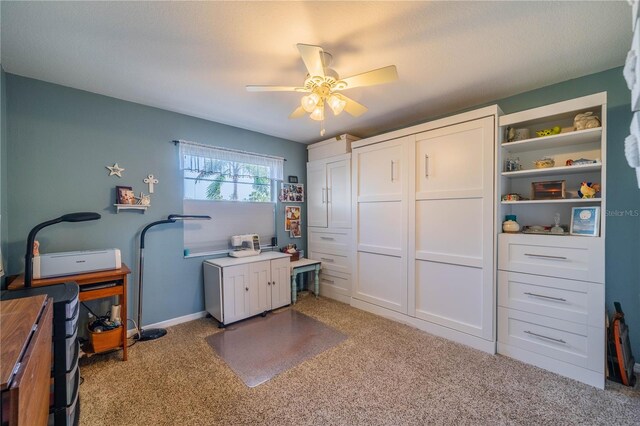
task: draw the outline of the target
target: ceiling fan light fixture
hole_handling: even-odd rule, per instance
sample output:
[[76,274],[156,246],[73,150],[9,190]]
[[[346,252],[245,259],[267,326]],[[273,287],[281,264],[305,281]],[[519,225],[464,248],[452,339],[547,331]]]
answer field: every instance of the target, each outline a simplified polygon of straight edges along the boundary
[[319,95],[315,93],[310,94],[302,97],[301,102],[302,107],[308,112],[311,113],[314,111],[320,100],[320,96]]
[[329,98],[328,97],[328,102],[329,106],[333,112],[336,116],[340,114],[344,109],[346,105],[346,100],[345,100],[338,94],[331,94]]
[[324,119],[324,103],[321,102],[314,108],[310,115],[310,118],[316,121],[323,121]]

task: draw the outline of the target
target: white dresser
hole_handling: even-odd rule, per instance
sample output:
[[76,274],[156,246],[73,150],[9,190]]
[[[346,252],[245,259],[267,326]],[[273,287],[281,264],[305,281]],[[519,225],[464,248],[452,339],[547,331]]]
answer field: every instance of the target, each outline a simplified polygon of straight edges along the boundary
[[287,305],[291,304],[291,287],[290,256],[286,254],[277,252],[265,252],[255,256],[240,258],[226,257],[207,260],[203,262],[204,280],[205,310],[223,325],[225,325]]
[[352,263],[350,246],[351,234],[351,143],[359,138],[345,134],[308,146],[307,187],[308,259],[322,261],[322,269],[320,275],[320,294],[350,304],[351,292],[351,267]]
[[[604,388],[605,374],[605,272],[606,128],[606,92],[502,116],[499,120],[502,132],[497,175],[499,187],[498,196],[516,192],[530,199],[521,201],[496,200],[499,223],[508,215],[515,215],[520,225],[552,225],[556,214],[560,214],[560,225],[569,225],[573,208],[591,207],[600,209],[600,223],[597,236],[515,234],[503,233],[498,227],[498,352],[597,387]],[[536,137],[535,131],[556,126],[571,131],[576,114],[590,110],[601,119],[601,127],[560,133],[552,136]],[[565,181],[566,198],[550,199],[536,199],[532,193],[532,182]],[[576,198],[582,181],[601,183],[600,195],[590,199]],[[532,138],[509,142],[503,137],[508,127],[529,129]],[[555,159],[555,167],[535,169],[532,162],[543,156]],[[522,170],[508,171],[503,168],[505,160],[518,158],[524,166]],[[597,163],[566,167],[566,160],[579,158],[598,159]]]

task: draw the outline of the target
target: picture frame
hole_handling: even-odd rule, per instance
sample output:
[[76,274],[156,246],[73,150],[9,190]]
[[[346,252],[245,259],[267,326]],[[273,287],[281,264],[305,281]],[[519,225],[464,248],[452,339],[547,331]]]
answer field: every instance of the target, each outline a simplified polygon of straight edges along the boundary
[[136,198],[134,193],[132,187],[126,186],[116,186],[116,203],[119,204],[131,205],[136,204]]
[[290,237],[293,238],[300,238],[302,237],[301,232],[300,220],[292,220],[289,222],[290,228]]
[[297,184],[298,182],[298,178],[297,176],[289,175],[288,178],[288,182],[291,183]]
[[587,206],[585,207],[573,207],[571,212],[570,235],[587,236],[595,237],[599,236],[600,222],[600,206]]
[[285,206],[285,231],[291,231],[291,221],[298,221],[298,227],[300,226],[301,218],[301,206]]
[[304,192],[304,184],[281,183],[281,190],[279,200],[285,202],[290,202],[301,203],[305,201]]

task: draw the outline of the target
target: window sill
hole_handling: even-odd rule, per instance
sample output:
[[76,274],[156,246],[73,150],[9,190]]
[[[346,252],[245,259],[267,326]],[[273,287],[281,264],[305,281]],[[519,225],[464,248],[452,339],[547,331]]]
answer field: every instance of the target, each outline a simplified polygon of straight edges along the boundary
[[[182,257],[185,259],[195,258],[202,257],[224,257],[228,255],[229,249],[225,250],[221,250],[204,252],[192,253],[188,255]],[[263,246],[260,250],[264,252],[267,251],[273,251],[277,250],[277,247],[271,246]]]

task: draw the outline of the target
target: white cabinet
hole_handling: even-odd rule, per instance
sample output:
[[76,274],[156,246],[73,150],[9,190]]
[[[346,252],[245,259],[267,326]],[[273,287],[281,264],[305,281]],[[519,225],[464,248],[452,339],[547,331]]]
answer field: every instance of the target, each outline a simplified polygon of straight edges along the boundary
[[406,322],[428,331],[491,353],[495,352],[495,255],[494,174],[497,116],[501,113],[496,105],[355,142],[352,146],[354,241],[354,272],[353,299],[356,306]]
[[488,340],[494,340],[493,313],[494,306],[493,205],[494,148],[495,144],[495,116],[489,116],[416,134],[415,147],[415,187],[412,213],[415,218],[409,223],[416,228],[409,230],[415,241],[410,247],[410,264],[414,265],[415,276],[409,279],[414,285],[415,309],[412,313],[419,318]]
[[351,192],[350,155],[346,155],[326,160],[321,160],[307,163],[307,203],[308,226],[312,227],[337,228],[351,228]]
[[346,303],[350,303],[351,291],[351,241],[352,207],[351,158],[350,149],[351,143],[358,139],[348,135],[342,135],[333,139],[308,146],[309,160],[307,167],[308,258],[322,261],[322,272],[320,278],[320,294]]
[[[598,236],[545,235],[498,233],[498,352],[603,389],[605,378],[605,220],[601,219]],[[508,128],[529,129],[531,136],[538,130],[558,126],[564,130],[558,135],[502,142],[499,150],[500,160],[497,170],[499,192],[496,203],[500,223],[507,214],[516,216],[520,225],[552,225],[555,213],[560,213],[561,225],[569,226],[572,207],[591,206],[606,212],[606,92],[587,96],[500,117],[500,127],[505,133]],[[502,201],[499,196],[516,192],[527,198],[534,198],[530,192],[532,181],[565,180],[566,197],[550,200]],[[573,130],[573,120],[577,113],[591,111],[601,119],[601,127],[583,130]],[[578,199],[577,192],[582,181],[601,183],[600,196],[592,199]],[[535,169],[532,162],[544,155],[554,159],[555,167]],[[502,162],[518,157],[524,166],[522,171],[503,170]],[[567,160],[581,158],[599,161],[585,166],[564,166]]]
[[414,137],[404,137],[371,145],[359,147],[353,151],[353,171],[355,240],[354,290],[352,294],[354,298],[400,313],[407,313],[407,214],[408,148]]
[[276,252],[267,252],[259,255],[247,258],[223,258],[207,260],[203,263],[204,277],[205,308],[216,320],[225,325],[287,305],[291,303],[290,270],[290,260],[288,255]]

